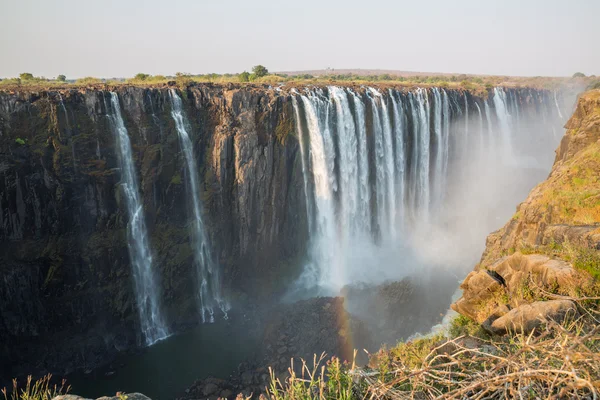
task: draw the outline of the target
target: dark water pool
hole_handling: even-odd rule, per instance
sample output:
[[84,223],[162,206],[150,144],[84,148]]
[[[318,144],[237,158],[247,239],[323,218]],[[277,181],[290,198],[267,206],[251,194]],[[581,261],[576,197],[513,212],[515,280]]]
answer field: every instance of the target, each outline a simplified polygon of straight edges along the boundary
[[241,327],[236,328],[234,324],[223,322],[212,324],[204,324],[191,331],[173,336],[134,355],[123,355],[112,363],[112,367],[102,368],[88,374],[78,373],[68,377],[68,382],[72,387],[71,393],[86,397],[95,398],[107,395],[113,395],[117,392],[140,392],[155,400],[169,400],[177,397],[196,380],[212,376],[226,379],[240,364],[251,356],[258,342]]

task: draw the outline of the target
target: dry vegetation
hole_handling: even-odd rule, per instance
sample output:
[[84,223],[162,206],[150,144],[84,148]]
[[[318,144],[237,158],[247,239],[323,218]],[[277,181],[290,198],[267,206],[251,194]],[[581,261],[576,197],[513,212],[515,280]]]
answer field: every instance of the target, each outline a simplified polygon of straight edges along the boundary
[[178,73],[173,76],[155,75],[140,73],[129,79],[116,78],[104,79],[93,77],[87,77],[75,80],[53,79],[47,79],[43,77],[35,77],[30,74],[23,74],[18,78],[9,78],[0,80],[0,88],[15,89],[24,87],[31,88],[63,88],[83,87],[107,85],[112,86],[126,85],[145,86],[161,86],[173,83],[180,87],[185,87],[195,83],[267,85],[273,86],[278,85],[292,86],[337,84],[338,85],[360,85],[377,84],[393,86],[422,86],[426,87],[431,86],[466,89],[483,92],[495,86],[526,87],[553,89],[566,85],[575,87],[600,85],[600,79],[593,77],[578,76],[569,78],[551,77],[525,77],[491,76],[458,74],[454,75],[448,74],[427,75],[410,73],[397,75],[387,73],[378,75],[370,74],[361,75],[354,73],[335,74],[330,71],[320,75],[314,75],[303,73],[293,75],[283,74],[269,74],[265,68],[261,73],[215,74],[217,73],[196,75],[185,73]]
[[544,328],[527,335],[517,333],[501,337],[490,337],[477,325],[464,317],[455,318],[450,330],[451,340],[439,335],[400,344],[389,351],[383,350],[373,356],[369,367],[359,368],[351,364],[343,364],[336,358],[324,363],[324,356],[314,360],[312,368],[302,361],[301,372],[294,372],[293,365],[289,370],[289,377],[283,382],[272,375],[268,395],[272,400],[297,399],[497,399],[513,398],[530,399],[583,399],[596,398],[600,392],[600,332],[598,304],[599,297],[578,301],[583,316],[561,325],[548,321]]
[[52,375],[47,375],[37,380],[33,380],[31,376],[28,377],[24,386],[20,386],[17,380],[13,378],[13,386],[10,392],[4,387],[1,391],[5,400],[50,400],[59,395],[67,394],[70,390],[70,386],[66,386],[66,380],[63,379],[60,385],[56,384],[52,384]]

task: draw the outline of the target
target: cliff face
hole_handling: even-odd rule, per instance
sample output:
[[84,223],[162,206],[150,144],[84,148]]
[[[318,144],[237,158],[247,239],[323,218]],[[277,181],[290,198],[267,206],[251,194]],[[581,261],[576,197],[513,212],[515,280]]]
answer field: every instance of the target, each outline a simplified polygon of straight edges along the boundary
[[502,256],[520,249],[561,244],[565,241],[591,249],[600,250],[600,92],[594,91],[582,95],[572,116],[566,125],[567,130],[556,152],[556,159],[548,179],[533,189],[525,201],[518,206],[516,214],[503,228],[489,235],[480,266],[488,266]]
[[525,201],[518,206],[516,214],[503,228],[489,235],[481,261],[462,283],[463,295],[451,308],[475,320],[491,333],[502,334],[508,331],[531,331],[549,319],[558,321],[578,315],[578,309],[572,300],[598,296],[600,272],[600,91],[590,91],[579,98],[575,112],[566,125],[567,130],[556,152],[556,159],[548,178],[533,189]]
[[[127,247],[126,225],[128,218],[119,187],[119,172],[114,138],[106,114],[107,92],[74,90],[61,93],[0,93],[0,247],[0,327],[2,363],[6,369],[17,364],[19,360],[39,360],[41,368],[54,365],[93,365],[103,352],[129,347],[139,339],[135,337],[136,314]],[[296,257],[306,239],[297,141],[292,132],[290,103],[265,91],[204,87],[194,87],[182,93],[193,136],[202,184],[203,205],[211,238],[226,286],[233,293],[275,290],[269,277],[283,273],[274,267]],[[145,214],[165,308],[173,325],[197,321],[192,249],[188,237],[188,191],[185,164],[172,117],[167,89],[128,88],[117,88],[137,167]],[[61,343],[81,350],[65,356],[55,343]],[[268,283],[257,285],[258,278]]]
[[[40,370],[69,370],[77,366],[92,367],[112,353],[139,344],[137,311],[127,244],[127,209],[120,185],[121,174],[116,143],[107,115],[108,91],[88,88],[57,91],[0,92],[0,338],[0,377]],[[291,91],[268,88],[202,85],[179,91],[189,124],[200,181],[203,212],[213,255],[220,267],[223,287],[234,308],[249,298],[261,299],[282,289],[283,284],[299,274],[309,239],[306,187]],[[168,88],[145,88],[120,86],[115,89],[133,150],[145,217],[165,314],[173,331],[198,322],[193,249],[189,246],[190,198],[185,160],[172,116]],[[455,153],[462,145],[454,121],[466,115],[478,116],[477,126],[489,130],[497,123],[491,94],[485,99],[461,90],[446,90],[450,142],[450,170]],[[548,116],[556,103],[547,92],[525,89],[506,89],[507,103],[515,113],[523,109],[537,116]],[[413,148],[418,115],[408,116],[403,140]],[[365,130],[369,166],[375,163],[375,134],[372,127]],[[375,104],[365,88],[355,88],[356,102]],[[435,129],[423,124],[422,135],[436,148]],[[394,101],[384,89],[377,101],[382,110]],[[406,174],[416,175],[418,165],[428,165],[427,159],[419,164],[407,161]],[[420,95],[426,104],[434,104],[432,91],[423,90]],[[367,190],[374,192],[375,173],[371,172]],[[522,147],[535,145],[530,138],[523,138]],[[424,121],[434,112],[422,107]],[[417,160],[416,149],[406,158]],[[320,97],[330,89],[317,88]],[[367,127],[374,124],[372,117],[367,117]],[[339,203],[340,192],[331,196]],[[328,172],[340,175],[339,167]],[[331,127],[340,122],[331,117]],[[332,159],[340,156],[333,150]]]

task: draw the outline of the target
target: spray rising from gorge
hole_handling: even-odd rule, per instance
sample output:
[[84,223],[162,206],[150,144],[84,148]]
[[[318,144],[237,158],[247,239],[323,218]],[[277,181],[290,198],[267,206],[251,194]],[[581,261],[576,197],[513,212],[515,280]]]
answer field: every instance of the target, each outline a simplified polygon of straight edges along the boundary
[[[528,189],[541,178],[551,164],[551,152],[558,140],[547,134],[563,122],[556,92],[537,92],[526,89],[494,88],[489,97],[479,98],[468,93],[436,88],[405,91],[368,88],[359,91],[348,88],[328,87],[309,89],[294,93],[292,98],[301,149],[310,241],[308,261],[297,283],[298,290],[292,297],[307,293],[337,294],[344,286],[360,283],[375,284],[423,272],[446,262],[445,268],[452,270],[451,264],[472,264],[482,244],[473,246],[470,231],[486,232],[495,228],[493,220],[477,225],[478,215],[493,215],[493,219],[503,220],[502,213],[512,212],[523,179],[515,177],[516,171],[532,170],[523,186]],[[449,254],[461,253],[462,259],[452,259]],[[520,143],[518,151],[513,144],[516,140]],[[543,123],[532,124],[538,117]]]

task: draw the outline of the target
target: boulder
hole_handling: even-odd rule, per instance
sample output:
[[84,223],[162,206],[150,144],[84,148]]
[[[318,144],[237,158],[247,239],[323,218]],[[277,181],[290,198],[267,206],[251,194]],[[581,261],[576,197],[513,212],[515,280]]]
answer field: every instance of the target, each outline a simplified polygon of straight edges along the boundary
[[496,319],[491,323],[483,324],[484,328],[494,334],[502,335],[508,332],[523,333],[529,333],[543,324],[551,320],[561,324],[568,318],[576,318],[579,314],[576,306],[571,300],[552,300],[550,301],[539,301],[528,304],[524,304],[512,310]]
[[515,308],[528,301],[522,298],[522,292],[524,287],[536,286],[547,290],[557,287],[565,288],[574,285],[578,278],[577,272],[568,262],[552,259],[547,256],[538,254],[524,255],[520,253],[516,253],[510,256],[503,257],[487,269],[481,269],[470,273],[460,287],[463,291],[462,297],[450,306],[456,311],[489,327],[492,321],[503,315],[506,310],[499,314],[499,307],[509,304]]
[[495,296],[495,293],[499,293],[503,288],[502,284],[494,277],[484,270],[472,271],[464,280],[460,287],[463,291],[463,296],[456,302],[451,305],[451,308],[459,313],[481,322],[487,318],[487,314],[481,312],[481,304]]
[[[151,400],[150,398],[140,393],[125,393],[121,397],[117,396],[110,397],[106,396],[101,397],[95,400],[121,400],[125,398],[128,400]],[[52,400],[93,400],[70,394],[68,395],[60,395],[53,398]]]
[[212,383],[209,383],[205,385],[203,389],[203,393],[205,396],[209,396],[217,392],[219,388],[216,384]]

